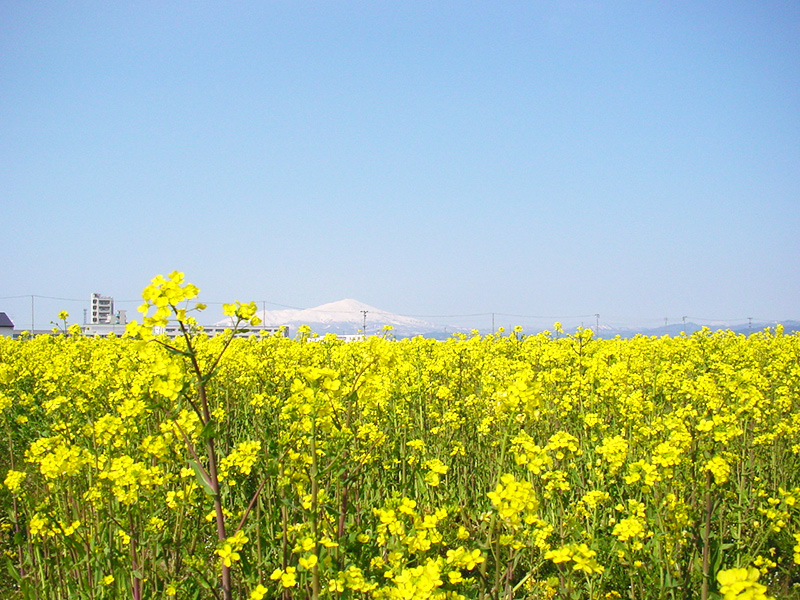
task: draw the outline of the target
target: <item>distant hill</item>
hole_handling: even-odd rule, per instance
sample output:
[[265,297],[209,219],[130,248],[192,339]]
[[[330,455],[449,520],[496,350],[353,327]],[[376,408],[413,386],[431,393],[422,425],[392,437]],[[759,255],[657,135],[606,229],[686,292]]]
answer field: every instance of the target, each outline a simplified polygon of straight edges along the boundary
[[[604,339],[609,339],[619,336],[625,340],[639,335],[660,337],[665,335],[673,337],[679,336],[683,331],[687,336],[702,329],[703,325],[689,322],[685,324],[680,323],[654,328],[614,328],[601,326],[598,336]],[[779,323],[783,325],[785,333],[800,332],[800,321],[789,320],[778,322],[756,322],[745,324],[739,323],[735,324],[717,323],[706,326],[713,331],[722,330],[729,330],[739,334],[747,335],[761,331],[769,327],[774,328]]]

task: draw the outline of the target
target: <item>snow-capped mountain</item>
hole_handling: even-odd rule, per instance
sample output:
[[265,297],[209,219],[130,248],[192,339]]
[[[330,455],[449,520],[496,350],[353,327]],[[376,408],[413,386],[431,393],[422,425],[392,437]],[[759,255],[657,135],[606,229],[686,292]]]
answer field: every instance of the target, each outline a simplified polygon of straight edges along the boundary
[[[394,314],[353,299],[344,299],[339,301],[328,303],[309,309],[290,309],[261,311],[257,313],[265,326],[289,326],[290,334],[294,334],[301,325],[307,325],[317,334],[334,333],[344,335],[362,333],[366,321],[366,335],[373,335],[380,332],[384,326],[390,325],[394,328],[392,332],[396,337],[407,337],[417,335],[423,335],[441,332],[443,328],[427,321]],[[216,324],[222,326],[229,324],[230,320],[226,318]]]

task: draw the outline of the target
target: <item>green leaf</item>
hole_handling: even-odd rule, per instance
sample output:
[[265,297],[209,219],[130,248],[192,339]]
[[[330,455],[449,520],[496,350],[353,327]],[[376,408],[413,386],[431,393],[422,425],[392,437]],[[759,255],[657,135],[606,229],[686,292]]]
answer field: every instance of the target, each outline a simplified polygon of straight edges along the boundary
[[16,567],[11,560],[7,557],[6,562],[8,571],[12,578],[19,584],[23,583],[21,577],[19,574]]
[[216,423],[212,418],[209,422],[205,424],[202,430],[199,435],[199,439],[203,441],[216,437]]
[[214,497],[214,493],[209,476],[205,470],[194,460],[189,460],[189,463],[194,471],[198,482],[209,497]]

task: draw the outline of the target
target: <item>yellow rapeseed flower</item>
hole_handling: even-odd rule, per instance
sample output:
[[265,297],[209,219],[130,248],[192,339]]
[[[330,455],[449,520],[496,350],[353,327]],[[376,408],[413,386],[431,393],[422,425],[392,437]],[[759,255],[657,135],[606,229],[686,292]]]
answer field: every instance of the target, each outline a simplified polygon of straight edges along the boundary
[[297,585],[296,572],[296,567],[288,566],[285,571],[279,568],[275,569],[270,576],[270,580],[280,580],[281,585],[285,588],[293,587]]
[[17,495],[20,490],[21,485],[27,476],[25,472],[9,470],[3,483],[9,490],[12,494]]
[[746,568],[735,568],[719,571],[716,578],[720,585],[720,591],[723,595],[724,600],[774,600],[766,594],[767,588],[763,585],[758,583],[759,570],[753,567]]

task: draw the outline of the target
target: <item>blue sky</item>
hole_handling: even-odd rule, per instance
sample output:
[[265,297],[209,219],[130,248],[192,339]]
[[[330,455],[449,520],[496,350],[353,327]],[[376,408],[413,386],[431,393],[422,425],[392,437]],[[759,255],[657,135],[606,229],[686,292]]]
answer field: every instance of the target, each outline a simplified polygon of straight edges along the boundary
[[[507,314],[563,318],[598,314],[606,324],[661,323],[687,315],[707,319],[800,319],[800,5],[796,2],[346,2],[0,2],[0,7],[0,200],[2,211],[0,309],[30,327],[30,295],[34,295],[36,327],[44,327],[64,308],[79,322],[91,291],[115,296],[119,308],[135,309],[142,289],[155,274],[182,269],[208,302],[239,300],[304,308],[348,297],[404,315]],[[458,323],[489,327],[487,317],[464,318]],[[212,304],[208,321],[221,314]]]

